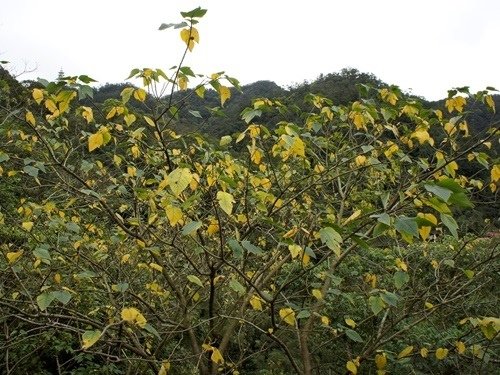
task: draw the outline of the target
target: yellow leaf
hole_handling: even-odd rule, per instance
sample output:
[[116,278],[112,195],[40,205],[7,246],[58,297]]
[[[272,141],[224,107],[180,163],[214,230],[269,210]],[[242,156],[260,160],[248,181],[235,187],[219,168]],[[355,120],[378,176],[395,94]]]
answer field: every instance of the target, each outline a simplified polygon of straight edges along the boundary
[[212,350],[211,360],[215,363],[219,364],[223,364],[224,362],[223,356],[222,355],[218,348],[213,347]]
[[250,304],[254,310],[262,311],[262,307],[261,298],[254,294],[250,299],[249,304],[250,302]]
[[435,144],[434,143],[433,139],[430,136],[427,130],[423,129],[424,128],[420,128],[411,134],[411,138],[417,138],[420,144],[425,144],[423,143],[427,142],[431,145]]
[[423,240],[425,241],[429,236],[432,228],[428,226],[423,226],[418,229],[420,235],[422,239]]
[[82,117],[89,123],[93,121],[93,112],[92,108],[84,106],[81,108],[83,109],[82,113]]
[[18,250],[20,251],[12,252],[8,252],[6,255],[7,259],[9,264],[13,264],[15,262],[22,256],[23,252],[23,250]]
[[231,96],[231,92],[229,88],[221,85],[218,90],[220,98],[221,106],[223,106],[227,99],[228,100]]
[[171,226],[174,226],[178,224],[183,224],[183,214],[182,209],[176,206],[168,205],[165,209],[167,217]]
[[356,219],[361,215],[362,211],[361,210],[357,210],[352,214],[344,221],[344,225]]
[[146,98],[146,92],[145,90],[141,88],[138,88],[134,90],[134,94],[133,95],[135,99],[141,102],[144,102]]
[[168,375],[168,371],[170,370],[171,366],[170,362],[166,361],[165,360],[162,364],[158,373],[158,375]]
[[439,360],[441,360],[445,358],[448,354],[448,349],[444,348],[438,348],[435,353],[436,358]]
[[188,168],[177,168],[168,175],[166,179],[166,183],[170,188],[173,194],[177,197],[188,187],[190,183],[192,178],[192,174]]
[[360,113],[351,113],[350,117],[351,117],[356,128],[358,130],[365,128],[366,121],[365,120],[364,116]]
[[33,88],[32,95],[33,99],[35,100],[37,104],[40,104],[43,99],[44,95],[43,91],[40,89],[35,88],[34,90]]
[[350,318],[345,318],[345,323],[352,328],[355,328],[356,326],[356,324],[354,320]]
[[122,256],[121,261],[122,265],[124,263],[127,263],[128,262],[131,255],[130,254],[126,254]]
[[330,319],[326,316],[321,316],[321,321],[323,325],[328,326],[330,323]]
[[234,197],[229,193],[221,191],[217,191],[217,200],[221,208],[227,215],[231,215],[233,207],[234,199]]
[[355,159],[355,161],[356,165],[361,166],[365,164],[367,159],[366,156],[362,155],[358,155]]
[[286,323],[292,326],[295,326],[296,322],[295,317],[295,312],[290,308],[282,308],[281,310],[280,308],[279,314],[282,320]]
[[130,113],[124,116],[124,120],[127,126],[129,126],[134,122],[136,121],[136,116],[134,114],[130,114]]
[[382,99],[388,102],[392,105],[395,105],[398,99],[396,94],[392,92],[385,88],[383,89],[381,89],[380,92]]
[[152,262],[149,265],[151,269],[158,271],[158,272],[162,272],[163,268],[163,267],[156,263]]
[[459,129],[464,132],[464,136],[467,137],[469,136],[469,132],[468,125],[466,121],[464,121],[459,124]]
[[495,103],[491,95],[487,95],[486,97],[485,95],[485,99],[487,104],[493,111],[494,113],[495,111]]
[[463,354],[464,353],[466,349],[465,344],[461,341],[459,341],[455,343],[455,345],[456,349],[459,354]]
[[302,262],[303,266],[307,266],[310,262],[310,256],[304,252],[302,254]]
[[389,159],[391,159],[392,155],[398,151],[399,149],[399,147],[391,141],[388,141],[387,144],[388,148],[384,151],[384,155]]
[[36,121],[32,112],[30,111],[28,111],[25,116],[26,121],[32,125],[33,126],[35,126],[36,122]]
[[381,370],[385,368],[387,364],[387,359],[385,353],[381,353],[383,354],[377,354],[375,357],[375,362],[377,369]]
[[424,347],[420,349],[420,355],[424,358],[426,358],[428,355],[428,349]]
[[407,269],[407,264],[399,258],[397,258],[395,262],[396,266],[402,270],[406,272],[407,272],[408,268]]
[[194,47],[195,42],[199,44],[199,34],[197,29],[193,27],[189,28],[188,28],[181,30],[180,34],[181,38],[187,46],[190,52]]
[[413,346],[408,346],[402,350],[398,355],[398,359],[407,357],[408,356],[411,354],[414,348]]
[[34,223],[31,221],[26,221],[28,222],[24,222],[21,224],[22,228],[28,232],[30,232],[32,230]]
[[447,172],[448,172],[451,177],[455,177],[457,171],[459,167],[457,163],[454,161],[453,161],[448,164],[447,163],[446,168],[445,166]]
[[127,166],[127,173],[129,177],[135,177],[137,173],[137,169],[135,167],[131,166]]
[[448,135],[452,135],[457,132],[455,125],[449,122],[444,125],[444,129]]
[[289,150],[290,154],[293,155],[304,157],[305,157],[305,145],[303,141],[298,137],[294,137],[294,141],[293,141],[292,145]]
[[346,368],[351,374],[356,375],[357,373],[357,368],[356,364],[352,361],[348,361],[346,364]]
[[294,236],[298,231],[298,229],[299,228],[295,227],[291,229],[283,235],[283,238],[290,238]]
[[493,166],[491,170],[491,181],[496,183],[497,182],[500,180],[500,164],[497,164]]
[[143,116],[145,121],[146,121],[147,124],[153,127],[155,127],[155,123],[154,122],[151,118],[147,116]]
[[424,304],[427,309],[431,309],[435,306],[433,304],[427,301],[428,302],[424,302],[426,303]]
[[322,300],[323,298],[323,296],[321,290],[317,289],[313,289],[312,292],[311,292],[314,297],[318,300]]
[[251,161],[258,165],[261,163],[262,156],[262,152],[257,148],[251,153]]
[[45,107],[52,113],[54,113],[59,110],[58,109],[56,105],[52,99],[47,99],[45,102]]
[[93,330],[91,331],[85,331],[82,336],[82,349],[87,349],[94,345],[99,339],[101,337],[102,333],[102,332],[97,330]]
[[183,91],[187,89],[188,79],[186,76],[182,75],[178,77],[178,85],[180,90]]
[[61,275],[58,273],[57,272],[54,276],[54,282],[56,282],[58,284],[62,283],[61,282]]
[[129,323],[138,325],[139,327],[144,328],[147,322],[144,316],[135,308],[123,308],[121,312],[121,319]]
[[217,219],[214,218],[210,220],[210,221],[207,228],[207,234],[211,235],[215,234],[219,232],[219,224]]
[[292,257],[292,259],[296,258],[298,255],[302,253],[302,247],[296,244],[291,244],[293,245],[289,245],[288,248]]
[[97,148],[101,147],[102,146],[104,142],[104,138],[102,133],[101,132],[97,132],[97,133],[90,135],[89,139],[88,140],[88,148],[89,152],[91,152]]

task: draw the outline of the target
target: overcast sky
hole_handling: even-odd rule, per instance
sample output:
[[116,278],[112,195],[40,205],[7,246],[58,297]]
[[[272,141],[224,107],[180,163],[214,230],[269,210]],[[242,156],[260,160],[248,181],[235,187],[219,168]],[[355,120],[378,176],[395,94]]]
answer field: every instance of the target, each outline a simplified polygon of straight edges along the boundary
[[325,74],[349,67],[372,73],[382,80],[431,99],[443,98],[449,88],[468,85],[477,90],[490,86],[500,87],[500,49],[498,43],[500,32],[500,0],[311,0],[305,1],[257,0],[247,1],[225,0],[93,0],[79,1],[57,0],[2,0],[0,11],[0,60],[10,61],[9,68],[13,73],[35,68],[35,72],[22,75],[20,79],[44,78],[53,80],[61,68],[68,75],[87,74],[102,83],[123,81],[134,67],[168,68],[177,63],[184,48],[176,30],[157,31],[160,23],[181,22],[179,11],[187,11],[199,6],[209,10],[198,27],[200,34],[200,43],[189,56],[186,62],[195,72],[208,74],[222,70],[246,84],[259,80],[272,80],[283,86],[314,79],[321,73]]

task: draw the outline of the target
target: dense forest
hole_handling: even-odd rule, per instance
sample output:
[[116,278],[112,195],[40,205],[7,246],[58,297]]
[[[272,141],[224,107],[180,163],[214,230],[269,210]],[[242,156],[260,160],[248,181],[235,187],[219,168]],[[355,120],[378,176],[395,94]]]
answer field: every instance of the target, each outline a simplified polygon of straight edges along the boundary
[[[22,81],[10,75],[7,64],[0,68],[0,372],[6,374],[307,374],[492,374],[500,367],[498,303],[500,224],[499,96],[492,86],[474,94],[466,87],[452,88],[443,100],[432,103],[351,67],[285,88],[266,80],[244,85],[222,72],[208,75],[196,73],[181,60],[169,71],[156,68],[132,69],[128,83],[96,85],[89,76],[60,76],[54,80]],[[187,53],[195,52],[199,37],[196,25],[207,11],[199,8],[181,14],[183,22],[159,27],[179,31]]]

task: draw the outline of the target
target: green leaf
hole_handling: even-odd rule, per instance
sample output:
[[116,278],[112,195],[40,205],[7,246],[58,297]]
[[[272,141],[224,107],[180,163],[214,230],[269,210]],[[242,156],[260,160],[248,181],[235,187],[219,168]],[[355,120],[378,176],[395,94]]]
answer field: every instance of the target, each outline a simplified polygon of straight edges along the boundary
[[441,213],[449,214],[451,211],[446,203],[441,201],[440,199],[436,197],[432,197],[431,199],[427,200],[423,200],[423,203]]
[[454,237],[458,239],[458,232],[457,234],[458,225],[452,216],[447,214],[441,213],[440,216],[442,222],[448,229]]
[[238,281],[234,279],[231,279],[229,282],[229,287],[239,295],[241,296],[245,294],[246,292],[246,290],[244,286]]
[[435,185],[445,188],[452,191],[454,193],[459,193],[467,191],[459,185],[454,179],[450,178],[444,178],[442,179],[435,181]]
[[188,110],[189,113],[195,117],[200,118],[202,118],[202,116],[199,111],[192,110]]
[[457,206],[463,208],[473,208],[474,204],[469,200],[468,196],[464,193],[453,193],[448,202],[449,204]]
[[386,225],[389,226],[391,225],[391,221],[390,217],[387,213],[383,213],[378,217],[377,221]]
[[415,237],[418,237],[418,227],[417,223],[416,218],[412,218],[404,216],[402,216],[395,219],[395,221],[394,226],[396,230],[402,234],[404,234]]
[[28,165],[23,168],[23,171],[30,176],[33,177],[37,178],[38,176],[39,169],[29,165]]
[[190,235],[192,234],[202,226],[202,222],[200,221],[192,221],[188,223],[182,228],[182,234],[185,236]]
[[55,291],[51,292],[51,293],[53,297],[64,305],[68,303],[71,299],[72,298],[71,294],[67,291],[63,290],[64,291]]
[[101,331],[97,330],[91,330],[89,331],[85,331],[82,336],[82,349],[87,349],[94,345],[99,339],[101,337],[102,333]]
[[40,259],[46,261],[50,262],[51,258],[48,248],[48,246],[49,245],[43,244],[34,249],[33,252],[33,254],[35,257]]
[[203,287],[203,283],[201,281],[197,276],[193,275],[187,275],[187,279],[192,283],[197,285],[201,287]]
[[302,319],[310,317],[311,314],[309,310],[302,310],[297,314],[296,319]]
[[122,293],[129,289],[129,283],[119,283],[117,284],[112,286],[113,291],[117,292],[121,292]]
[[402,271],[396,271],[393,277],[394,283],[396,288],[399,289],[407,283],[408,283],[409,279],[409,275],[406,272]]
[[321,241],[329,248],[338,256],[340,256],[341,251],[340,246],[340,242],[341,244],[343,240],[340,234],[331,227],[325,227],[319,230],[319,232]]
[[188,12],[181,12],[181,16],[184,18],[200,18],[204,16],[206,14],[207,10],[208,9],[203,9],[200,7],[198,7]]
[[263,254],[263,250],[259,247],[252,244],[250,241],[245,240],[241,242],[241,244],[243,247],[245,249],[250,253],[257,255]]
[[143,328],[143,329],[157,337],[159,339],[161,339],[161,337],[158,332],[150,323],[146,323]]
[[257,109],[250,108],[246,108],[242,111],[241,116],[241,118],[248,124],[254,119],[252,118],[258,117],[262,115],[262,111]]
[[425,184],[424,186],[427,191],[432,193],[441,199],[445,202],[448,202],[448,200],[451,196],[453,193],[452,191],[446,188],[437,185],[431,184]]
[[464,272],[464,273],[468,279],[472,279],[474,277],[475,273],[473,270],[470,270],[466,269],[462,271]]
[[82,75],[78,76],[78,79],[82,82],[87,84],[93,82],[97,82],[97,81],[90,77],[86,75]]
[[385,292],[381,294],[381,298],[388,304],[392,306],[396,306],[399,299],[399,297],[395,294],[391,292],[385,291]]
[[346,329],[345,332],[347,336],[348,337],[352,340],[356,342],[363,342],[363,340],[361,336],[355,331],[351,329]]
[[42,293],[36,297],[36,301],[38,306],[40,310],[44,311],[48,308],[55,298],[55,296],[51,293],[44,292]]
[[233,252],[233,256],[237,259],[242,259],[244,251],[243,247],[240,245],[238,241],[234,239],[231,239],[227,241],[227,243],[229,247]]
[[130,99],[134,91],[134,87],[125,87],[120,94],[123,103],[127,103]]
[[385,304],[384,300],[381,297],[377,296],[370,296],[369,299],[369,305],[373,313],[376,315],[384,309],[386,305]]

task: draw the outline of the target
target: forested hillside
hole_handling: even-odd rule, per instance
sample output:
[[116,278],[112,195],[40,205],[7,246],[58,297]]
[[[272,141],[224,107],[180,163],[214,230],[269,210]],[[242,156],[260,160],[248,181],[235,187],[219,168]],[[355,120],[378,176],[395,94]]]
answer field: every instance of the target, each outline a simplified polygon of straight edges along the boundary
[[[133,68],[127,83],[97,85],[88,75],[60,77],[54,81],[18,81],[0,66],[0,370],[3,374],[276,374],[495,374],[500,363],[498,306],[500,147],[499,97],[494,87],[471,93],[467,88],[453,88],[441,102],[428,102],[366,73],[347,68],[285,89],[268,80],[241,86],[237,79],[224,73],[202,74],[183,64],[183,57],[173,69]],[[160,25],[160,30],[179,32],[185,48],[181,56],[195,52],[200,39],[197,25],[207,10],[197,8],[181,14],[181,23]]]

